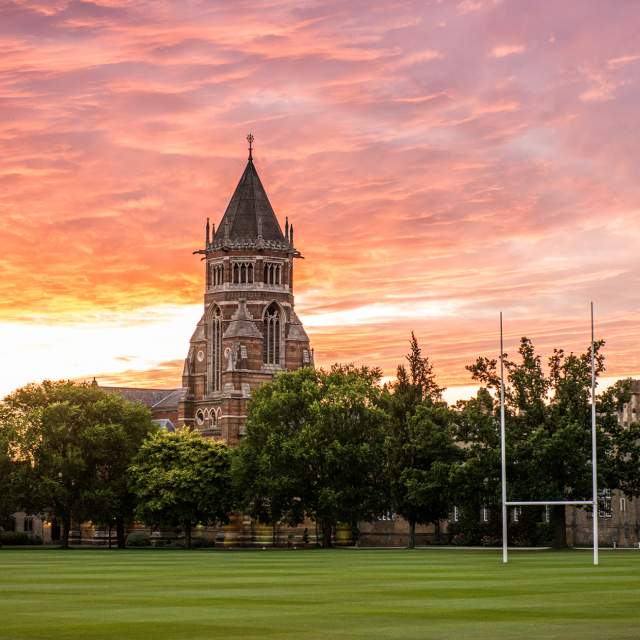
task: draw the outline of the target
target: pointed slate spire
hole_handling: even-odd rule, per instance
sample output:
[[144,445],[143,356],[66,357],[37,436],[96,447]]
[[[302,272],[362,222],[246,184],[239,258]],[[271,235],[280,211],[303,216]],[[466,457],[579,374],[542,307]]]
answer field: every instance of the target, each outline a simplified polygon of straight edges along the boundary
[[213,246],[257,244],[260,235],[266,247],[271,246],[277,248],[287,248],[287,240],[283,234],[267,195],[258,175],[253,162],[252,151],[253,136],[249,134],[248,139],[250,144],[247,164],[218,228],[222,225],[224,232],[224,238],[213,238]]

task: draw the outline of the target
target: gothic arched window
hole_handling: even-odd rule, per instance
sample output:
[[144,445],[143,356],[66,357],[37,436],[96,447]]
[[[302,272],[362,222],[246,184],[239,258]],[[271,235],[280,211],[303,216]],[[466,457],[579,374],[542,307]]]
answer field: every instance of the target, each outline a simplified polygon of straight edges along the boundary
[[279,308],[274,301],[267,309],[264,316],[263,325],[263,362],[269,364],[280,364],[281,321],[280,312]]
[[211,312],[210,316],[209,351],[210,355],[208,371],[208,383],[209,391],[219,391],[221,387],[222,353],[222,315],[219,307],[216,306]]

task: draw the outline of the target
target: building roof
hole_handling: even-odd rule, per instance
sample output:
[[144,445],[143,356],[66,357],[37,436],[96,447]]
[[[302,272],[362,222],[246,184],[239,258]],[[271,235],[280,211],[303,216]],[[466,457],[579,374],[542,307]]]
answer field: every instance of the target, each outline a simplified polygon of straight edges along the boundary
[[287,250],[292,250],[291,245],[284,235],[250,156],[244,171],[211,242],[211,248],[233,247],[260,244],[265,247]]
[[160,389],[138,388],[122,387],[100,386],[101,389],[109,393],[116,393],[120,395],[130,402],[136,402],[154,409],[171,409],[176,407],[184,392],[183,388],[175,389]]

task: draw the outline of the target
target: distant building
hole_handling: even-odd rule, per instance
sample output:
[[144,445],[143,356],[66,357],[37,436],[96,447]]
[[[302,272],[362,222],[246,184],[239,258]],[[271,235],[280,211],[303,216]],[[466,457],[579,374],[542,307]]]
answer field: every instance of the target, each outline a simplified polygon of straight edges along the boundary
[[[151,411],[153,422],[163,429],[170,432],[174,432],[178,423],[178,406],[180,401],[184,396],[185,390],[180,388],[176,389],[157,389],[141,388],[100,386],[105,391],[111,393],[116,393],[120,395],[130,402],[136,402],[147,406]],[[97,382],[94,377],[94,383],[97,384]]]
[[[617,490],[605,487],[600,489],[598,514],[599,522],[598,533],[600,546],[640,546],[640,499],[634,499]],[[583,509],[567,508],[567,535],[569,544],[575,546],[588,546],[592,544],[592,512]],[[627,427],[640,420],[640,380],[633,380],[631,384],[631,397],[618,413],[618,420],[621,425]]]
[[629,401],[623,405],[622,409],[618,414],[618,421],[624,426],[628,426],[635,422],[640,421],[640,380],[633,380],[631,383],[631,397]]

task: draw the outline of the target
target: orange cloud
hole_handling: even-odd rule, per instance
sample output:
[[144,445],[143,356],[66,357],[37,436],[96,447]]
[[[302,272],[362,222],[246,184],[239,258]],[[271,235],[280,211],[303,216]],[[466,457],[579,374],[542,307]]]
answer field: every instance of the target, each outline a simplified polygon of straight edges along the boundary
[[[634,131],[640,130],[635,50],[629,50],[639,10],[630,4],[604,5],[598,2],[536,3],[524,15],[515,3],[486,2],[400,3],[337,2],[196,3],[58,0],[54,2],[6,1],[0,26],[0,322],[4,371],[0,390],[6,391],[32,376],[103,376],[120,384],[175,385],[202,293],[203,268],[191,251],[201,245],[205,218],[218,222],[243,168],[245,133],[256,134],[256,164],[278,214],[294,220],[297,242],[307,260],[297,262],[298,311],[307,324],[321,365],[338,359],[378,365],[390,376],[404,355],[411,329],[425,342],[444,384],[469,384],[464,365],[480,354],[494,354],[497,310],[504,310],[512,346],[526,332],[546,351],[557,345],[576,350],[586,344],[585,315],[591,298],[597,302],[599,332],[607,338],[610,375],[640,374],[640,252],[640,199]],[[140,339],[151,322],[163,345]],[[102,342],[98,357],[88,338]]]

